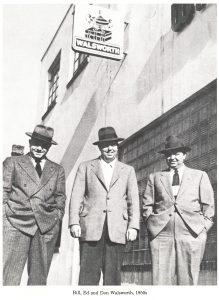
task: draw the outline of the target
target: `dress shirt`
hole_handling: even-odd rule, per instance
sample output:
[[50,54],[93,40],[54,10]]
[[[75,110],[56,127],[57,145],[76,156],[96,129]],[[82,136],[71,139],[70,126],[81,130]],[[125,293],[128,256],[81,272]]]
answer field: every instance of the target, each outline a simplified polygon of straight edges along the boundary
[[106,186],[108,191],[110,186],[110,185],[114,169],[115,165],[116,159],[115,159],[112,161],[108,163],[106,162],[101,158],[100,159],[101,166],[103,173],[104,177]]
[[[180,186],[181,185],[173,186],[172,185],[173,178],[175,171],[174,169],[170,169],[169,176],[170,174],[170,181],[172,189],[173,195],[176,196],[177,196]],[[185,168],[184,163],[180,168],[176,169],[178,170],[180,185],[182,180],[184,170],[184,166]]]
[[[45,157],[44,160],[43,158],[40,162],[41,170],[43,171],[44,166],[46,161]],[[34,166],[35,169],[36,167],[36,162],[32,156],[30,156],[32,162]]]

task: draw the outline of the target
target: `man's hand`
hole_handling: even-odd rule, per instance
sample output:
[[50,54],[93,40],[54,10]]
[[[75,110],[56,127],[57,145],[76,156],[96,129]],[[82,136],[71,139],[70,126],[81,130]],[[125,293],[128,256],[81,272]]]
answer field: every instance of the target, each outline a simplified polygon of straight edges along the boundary
[[134,241],[137,237],[137,230],[133,228],[129,228],[131,229],[128,229],[126,235],[127,241]]
[[75,224],[70,226],[70,230],[71,236],[75,238],[79,238],[81,235],[81,229],[80,225]]

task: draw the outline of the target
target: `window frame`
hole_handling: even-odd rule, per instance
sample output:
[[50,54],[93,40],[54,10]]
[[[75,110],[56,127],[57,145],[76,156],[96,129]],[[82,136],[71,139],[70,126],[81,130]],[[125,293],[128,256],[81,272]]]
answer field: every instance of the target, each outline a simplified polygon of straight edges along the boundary
[[[72,51],[74,55],[73,60],[73,64],[71,72],[71,77],[69,81],[66,86],[68,88],[70,87],[73,82],[79,75],[87,65],[89,63],[90,59],[89,55],[87,53],[75,51],[72,48],[71,52]],[[76,67],[75,69],[75,64],[77,64],[78,63],[77,69]],[[84,57],[83,58],[83,59],[80,58]]]
[[57,102],[58,94],[57,92],[59,87],[59,81],[60,75],[59,77],[61,58],[61,49],[48,70],[48,88],[47,105],[47,109],[45,113],[42,117],[42,120],[44,120],[49,113],[55,106]]

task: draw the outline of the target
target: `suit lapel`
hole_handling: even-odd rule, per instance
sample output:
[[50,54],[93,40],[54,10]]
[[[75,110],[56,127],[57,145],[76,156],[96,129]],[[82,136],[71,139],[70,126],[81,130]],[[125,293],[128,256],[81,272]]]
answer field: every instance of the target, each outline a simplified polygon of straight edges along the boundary
[[100,159],[98,158],[92,161],[92,168],[91,168],[94,173],[97,177],[103,186],[106,190],[107,192],[107,186],[106,188],[104,177],[100,163]]
[[188,186],[191,184],[192,178],[192,177],[190,173],[190,169],[189,168],[185,166],[184,170],[181,184],[179,190],[177,197],[178,199],[181,195],[181,193],[182,195],[187,188],[188,190]]
[[40,188],[41,188],[46,185],[49,180],[53,175],[56,169],[55,168],[54,164],[50,161],[47,159],[44,166],[42,174],[40,180]]
[[25,154],[27,155],[24,155],[22,159],[19,163],[22,168],[32,180],[33,181],[37,184],[39,184],[40,180],[38,176],[37,175],[36,171],[29,155],[30,154]]
[[47,160],[46,160],[41,177],[39,180],[39,183],[37,189],[35,189],[34,194],[33,192],[32,196],[40,191],[47,183],[53,175],[56,170],[55,166],[54,165],[51,161]]
[[19,163],[22,168],[27,174],[35,184],[34,186],[30,186],[30,188],[29,192],[32,196],[35,194],[44,187],[53,175],[56,170],[55,166],[51,161],[47,160],[46,161],[43,170],[41,178],[39,178],[29,155],[30,154],[25,154],[22,159]]
[[119,178],[120,176],[120,171],[123,167],[123,165],[117,160],[115,163],[114,169],[110,185],[110,188],[112,188],[112,187],[116,182]]
[[173,197],[172,189],[170,184],[169,173],[168,171],[165,171],[160,174],[160,179],[167,193],[168,193],[172,200],[174,200],[174,195]]
[[41,186],[44,186],[53,175],[55,171],[56,170],[54,165],[51,161],[47,160],[46,161],[43,170],[41,178],[38,177],[36,171],[29,155],[25,155],[19,163],[22,168],[33,181],[37,184]]

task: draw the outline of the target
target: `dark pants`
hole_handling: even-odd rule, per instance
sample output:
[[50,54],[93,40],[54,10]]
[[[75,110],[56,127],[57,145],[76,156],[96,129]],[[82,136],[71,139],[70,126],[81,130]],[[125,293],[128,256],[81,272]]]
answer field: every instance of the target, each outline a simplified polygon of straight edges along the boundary
[[4,215],[3,222],[3,285],[7,285],[11,286],[20,284],[21,279],[25,264],[28,258],[28,285],[46,285],[47,279],[48,274],[52,259],[59,230],[59,222],[48,232],[42,235],[38,229],[33,237],[18,230],[12,226]]
[[101,269],[103,274],[103,285],[121,285],[121,269],[122,263],[125,247],[125,245],[111,242],[109,238],[106,220],[105,222],[101,239],[98,241],[84,241],[80,242],[80,266],[79,285],[99,285],[101,274]]

